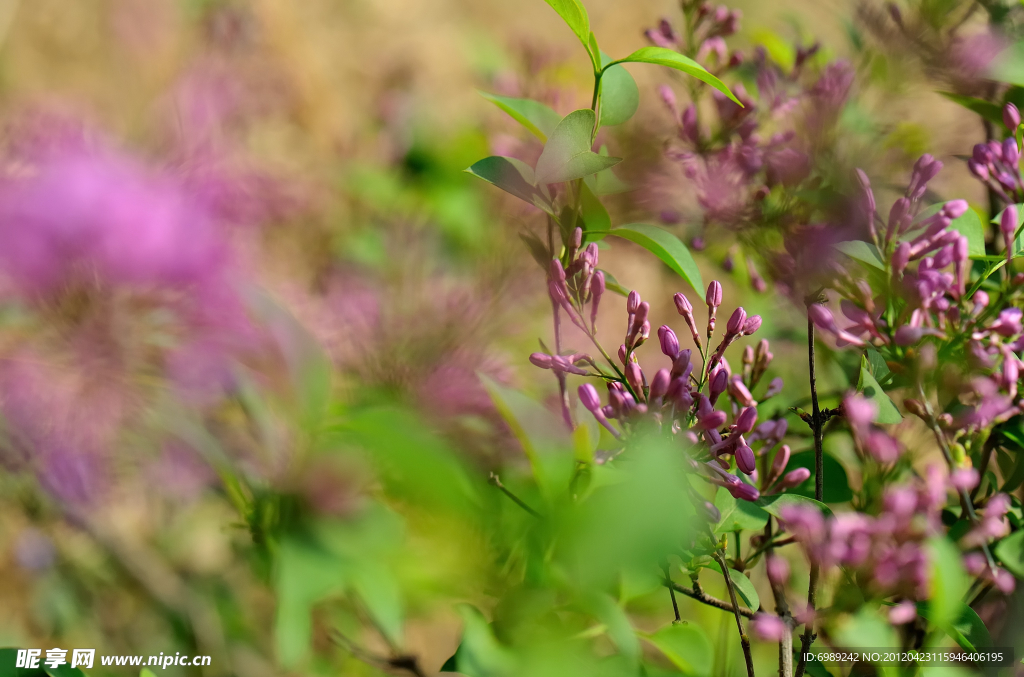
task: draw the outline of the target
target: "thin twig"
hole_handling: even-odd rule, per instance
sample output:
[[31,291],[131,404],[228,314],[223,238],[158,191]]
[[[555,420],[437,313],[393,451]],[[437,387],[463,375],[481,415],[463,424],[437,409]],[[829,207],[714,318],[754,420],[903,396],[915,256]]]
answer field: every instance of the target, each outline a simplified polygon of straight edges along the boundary
[[[776,614],[781,617],[786,624],[787,631],[779,642],[779,677],[792,677],[793,673],[792,654],[792,635],[793,621],[785,594],[784,588],[769,576],[769,581],[775,601]],[[775,557],[772,530],[772,519],[769,515],[764,534],[767,545],[766,567],[771,557]]]
[[[814,437],[815,471],[815,499],[821,503],[823,497],[823,460],[822,433],[823,423],[816,390],[815,353],[815,335],[813,322],[808,311],[808,319],[807,323],[809,378],[812,406],[811,425]],[[806,665],[805,657],[815,638],[813,627],[813,614],[816,598],[816,590],[819,574],[819,566],[813,562],[811,566],[807,602],[809,618],[801,639],[801,649],[794,677],[803,677]],[[808,308],[817,301],[816,295],[812,295],[805,300]]]
[[337,630],[333,630],[328,634],[332,642],[346,649],[354,656],[365,663],[375,666],[407,671],[416,677],[426,677],[426,674],[419,665],[418,658],[412,655],[398,655],[391,657],[378,656],[360,647]]
[[732,605],[746,665],[748,677],[755,677],[753,662],[751,652],[751,648],[749,639],[744,630],[738,602],[734,586],[725,559],[720,550],[715,550],[713,556],[718,563],[722,570]]
[[506,488],[501,481],[498,475],[492,472],[490,472],[489,482],[500,490],[515,503],[535,518],[541,518],[540,514]]
[[[735,612],[734,607],[729,603],[704,593],[702,588],[694,581],[694,589],[687,588],[667,579],[664,584],[672,590],[706,605],[731,613]],[[756,613],[741,607],[738,612],[743,616],[749,618],[753,618]]]

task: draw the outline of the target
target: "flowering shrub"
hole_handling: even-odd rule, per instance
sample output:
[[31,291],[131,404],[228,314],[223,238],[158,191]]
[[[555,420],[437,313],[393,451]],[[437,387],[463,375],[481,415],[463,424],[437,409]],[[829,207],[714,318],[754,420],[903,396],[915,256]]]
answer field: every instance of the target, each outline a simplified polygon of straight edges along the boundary
[[[11,618],[0,619],[0,673],[85,677],[92,668],[8,666],[18,649],[96,646],[101,654],[210,655],[210,674],[462,674],[471,677],[896,674],[880,653],[846,660],[856,650],[949,654],[949,672],[1011,672],[1024,574],[1024,398],[1020,397],[1024,340],[1024,196],[1020,6],[862,3],[848,25],[851,47],[788,39],[744,22],[740,8],[683,0],[674,16],[638,21],[631,52],[605,53],[604,23],[578,0],[545,0],[537,16],[563,20],[573,52],[526,45],[526,75],[481,65],[501,118],[447,121],[421,108],[434,54],[401,34],[409,17],[448,40],[444,12],[389,12],[384,32],[352,30],[353,13],[295,3],[201,2],[170,18],[171,4],[117,0],[87,24],[110,27],[103,57],[159,84],[100,125],[45,101],[26,105],[15,67],[5,67],[5,134],[0,149],[0,542]],[[894,87],[912,62],[956,118],[957,134],[908,139]],[[335,72],[380,80],[376,96],[332,96]],[[5,43],[14,64],[45,62],[22,38]],[[330,69],[305,56],[321,33],[330,34]],[[578,91],[568,57],[588,66]],[[367,71],[401,52],[408,65]],[[900,675],[937,666],[899,660]],[[12,36],[45,30],[24,19]],[[18,11],[45,22],[32,2]],[[336,64],[358,41],[359,57]]]

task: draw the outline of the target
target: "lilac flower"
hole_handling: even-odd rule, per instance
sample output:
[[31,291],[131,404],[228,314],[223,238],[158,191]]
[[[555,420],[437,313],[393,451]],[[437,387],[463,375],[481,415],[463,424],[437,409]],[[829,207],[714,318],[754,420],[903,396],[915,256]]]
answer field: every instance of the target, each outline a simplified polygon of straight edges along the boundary
[[781,640],[785,635],[791,631],[783,619],[776,615],[764,613],[757,613],[751,621],[751,627],[756,636],[764,641],[777,642]]

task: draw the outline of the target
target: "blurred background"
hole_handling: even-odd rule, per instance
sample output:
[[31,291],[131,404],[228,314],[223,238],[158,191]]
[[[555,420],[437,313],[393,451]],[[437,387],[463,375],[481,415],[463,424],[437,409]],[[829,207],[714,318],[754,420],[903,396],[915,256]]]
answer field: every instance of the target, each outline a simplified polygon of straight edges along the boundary
[[[203,674],[381,674],[380,656],[392,650],[417,655],[426,674],[434,674],[459,645],[458,600],[485,606],[503,574],[491,556],[506,547],[465,515],[499,500],[487,473],[504,468],[514,479],[526,460],[479,378],[551,404],[554,382],[526,360],[552,332],[544,278],[518,236],[542,228],[541,215],[462,171],[486,154],[536,158],[541,145],[475,90],[542,99],[562,115],[590,104],[589,65],[573,36],[543,0],[30,0],[0,0],[0,414],[0,647],[96,648],[100,654],[203,653],[215,657]],[[987,211],[986,194],[960,161],[987,133],[979,117],[936,91],[969,89],[999,50],[983,40],[917,49],[886,36],[888,9],[850,1],[739,2],[743,21],[729,47],[792,61],[797,49],[821,42],[815,68],[843,59],[854,76],[828,145],[837,173],[862,167],[901,190],[913,162],[926,151],[947,163],[932,189]],[[685,241],[708,240],[697,261],[706,279],[723,279],[727,302],[763,314],[778,377],[805,383],[804,314],[772,284],[756,289],[747,258],[769,275],[752,238],[739,248],[706,232],[694,188],[664,152],[678,131],[656,88],[681,81],[661,67],[631,68],[641,94],[638,114],[598,139],[626,160],[615,170],[633,188],[608,202],[613,221],[666,223]],[[592,26],[606,52],[620,57],[648,43],[643,34],[663,16],[678,22],[678,7],[667,0],[588,0]],[[684,283],[639,248],[620,241],[602,252],[602,265],[685,336],[670,300]],[[849,385],[850,365],[828,360],[820,377],[829,404]],[[657,628],[671,613],[660,595],[637,602],[638,623]],[[602,325],[613,346],[626,320],[620,298],[602,309]],[[329,556],[301,549],[307,532],[330,533],[340,549]],[[688,612],[714,636],[726,616],[694,605]],[[942,56],[960,81],[937,82],[934,59]],[[379,475],[379,450],[399,466],[393,483]],[[936,0],[920,11],[944,17],[961,5]],[[797,387],[776,408],[808,405]],[[727,659],[727,636],[718,667],[736,672],[743,664]],[[968,36],[985,32],[979,16],[966,18]],[[479,505],[450,498],[464,485]],[[97,668],[95,674],[130,674],[129,668]],[[852,453],[839,434],[835,456]],[[333,595],[340,607],[315,604]]]

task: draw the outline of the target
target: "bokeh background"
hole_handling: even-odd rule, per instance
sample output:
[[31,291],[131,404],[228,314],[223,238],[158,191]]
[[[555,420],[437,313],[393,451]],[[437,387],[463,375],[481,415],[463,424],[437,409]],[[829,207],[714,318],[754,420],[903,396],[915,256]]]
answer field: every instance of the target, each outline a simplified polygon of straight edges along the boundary
[[[571,34],[542,0],[1,0],[0,5],[0,122],[4,187],[0,196],[0,408],[4,421],[0,461],[0,646],[95,648],[102,654],[203,653],[215,656],[209,674],[380,674],[347,641],[387,654],[389,633],[358,629],[366,608],[316,608],[290,580],[318,580],[337,563],[283,556],[306,529],[337,529],[357,596],[378,588],[405,601],[368,613],[406,626],[398,645],[433,675],[459,645],[459,600],[487,607],[487,592],[501,576],[490,555],[498,547],[431,490],[468,482],[489,506],[488,472],[524,466],[522,451],[481,384],[480,375],[552,404],[554,383],[525,359],[552,331],[543,277],[518,235],[539,228],[539,216],[462,171],[486,154],[537,155],[540,145],[475,90],[542,98],[562,114],[589,105],[588,63]],[[985,208],[985,194],[959,161],[986,133],[977,116],[943,97],[927,60],[871,33],[865,20],[884,9],[834,0],[738,1],[743,27],[728,43],[739,50],[761,45],[784,59],[793,46],[821,41],[821,60],[846,59],[856,75],[835,146],[843,167],[863,167],[901,187],[914,160],[926,150],[947,163],[932,189]],[[656,90],[675,76],[653,67],[631,69],[642,96],[637,116],[601,137],[625,161],[617,170],[635,189],[610,201],[613,223],[668,221],[684,241],[699,234],[693,191],[662,150],[677,131]],[[807,381],[802,312],[776,290],[755,291],[737,250],[714,242],[697,258],[705,279],[722,278],[728,304],[763,314],[778,374],[791,384]],[[679,10],[668,0],[588,1],[591,23],[605,51],[622,56],[646,44],[642,31]],[[684,284],[651,256],[624,242],[602,252],[602,266],[653,303],[652,314],[678,327],[670,296]],[[380,440],[420,475],[408,490],[427,493],[430,509],[374,508],[382,482],[362,453],[342,453],[366,437]],[[685,602],[690,619],[723,636],[715,662],[723,673],[741,670],[726,615]],[[825,355],[821,389],[830,404],[849,386],[850,369]],[[639,599],[636,618],[652,630],[669,620],[664,598]],[[618,298],[602,310],[602,324],[612,346],[626,319]],[[775,406],[807,406],[798,387]],[[971,80],[973,47],[957,63]],[[351,417],[347,428],[323,422],[334,416]],[[839,434],[832,453],[853,453]],[[765,644],[757,655],[770,662],[775,648]],[[314,597],[341,584],[325,579]],[[352,628],[341,641],[330,628]]]

